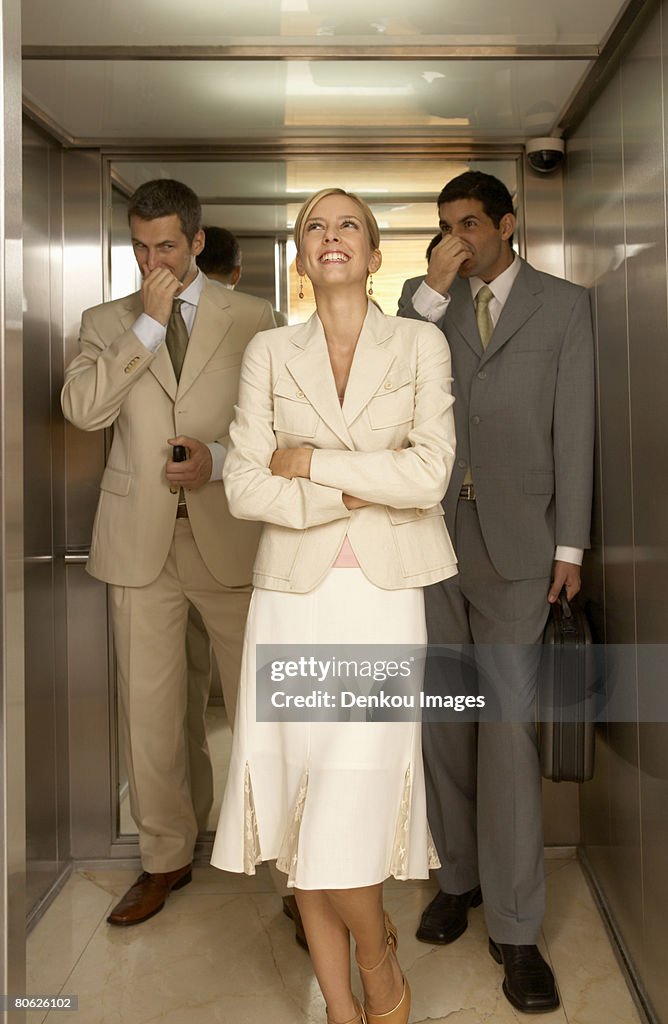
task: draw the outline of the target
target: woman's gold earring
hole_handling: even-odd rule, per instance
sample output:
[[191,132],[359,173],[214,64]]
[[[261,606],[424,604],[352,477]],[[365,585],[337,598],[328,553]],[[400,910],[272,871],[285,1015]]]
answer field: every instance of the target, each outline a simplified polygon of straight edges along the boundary
[[369,278],[368,295],[371,296],[373,295],[373,277],[370,273]]
[[299,282],[299,289],[298,296],[300,300],[304,298],[303,284],[304,285],[303,279],[300,275]]

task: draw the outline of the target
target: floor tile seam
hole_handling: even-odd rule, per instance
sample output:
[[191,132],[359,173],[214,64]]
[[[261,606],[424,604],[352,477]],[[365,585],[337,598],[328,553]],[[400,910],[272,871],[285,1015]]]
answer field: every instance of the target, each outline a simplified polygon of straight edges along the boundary
[[[253,899],[253,904],[258,922],[267,939],[273,966],[280,979],[283,991],[287,996],[291,1003],[299,1009],[295,997],[291,996],[290,992],[276,956],[276,951],[272,935],[268,924],[266,923],[267,919],[262,916],[260,912],[260,908]],[[280,909],[277,906],[277,917],[280,913]]]
[[568,859],[564,859],[562,863],[558,862],[562,859],[556,859],[549,861],[551,866],[549,872],[548,870],[545,875],[546,881],[559,874],[573,865],[577,866],[581,875],[582,873],[579,863],[576,857],[573,857]]
[[[70,992],[65,992],[71,977],[72,977],[80,963],[86,954],[91,943],[100,928],[101,923],[106,922],[106,917],[114,900],[114,896],[110,896],[108,905],[103,912],[102,916],[94,926],[86,941],[68,972],[63,983],[56,994],[78,995],[78,993]],[[41,1024],[50,1024],[51,1018],[55,1024],[60,1018],[62,1021],[62,1011],[50,1010],[43,1019]]]
[[546,936],[545,932],[544,927],[541,927],[540,935],[542,939],[543,944],[546,951],[549,963],[554,973],[554,963],[551,949]]
[[[402,962],[405,972],[409,978],[422,962],[445,948],[442,944],[433,944],[423,952],[421,947],[414,958],[409,960],[409,955],[404,949],[404,958]],[[478,949],[477,945],[468,955],[462,958],[467,962],[479,960],[491,967],[491,959],[488,965],[487,940]],[[422,943],[421,946],[426,946],[426,943]],[[477,1009],[473,1007],[470,1009]]]
[[548,960],[556,981],[560,1002],[560,1007],[566,1024],[571,1024],[571,1020],[564,1001],[564,995],[562,991],[559,987],[559,981],[555,967],[554,962],[553,954],[546,936],[544,928],[541,928],[541,934],[544,946],[547,953]]
[[[107,898],[107,905],[100,913],[99,917],[91,927],[91,929],[81,948],[77,954],[74,960],[66,970],[67,972],[63,982],[58,988],[56,995],[61,995],[64,991],[68,983],[88,949],[99,929],[101,924],[106,921],[109,911],[116,897],[108,892],[97,884],[93,883],[98,890],[104,893]],[[41,1024],[53,1013],[63,1011],[48,1011]],[[64,892],[66,887],[64,887],[59,896]]]
[[[610,965],[614,974],[614,980],[620,981],[624,990],[637,1014],[637,1009],[633,1000],[633,996],[625,977],[614,954],[614,950],[610,947],[611,964],[599,964],[603,973],[589,974],[587,981],[587,986],[593,983],[602,982],[611,976]],[[578,1010],[577,1004],[582,996],[584,990],[582,986],[578,986],[574,992],[570,993],[559,985],[557,977],[557,983],[561,1000],[562,1009],[569,1024],[577,1024],[576,1019],[571,1017],[571,1013],[567,1008],[567,1004],[573,1003],[572,1013],[577,1014]],[[596,922],[600,927],[600,934],[596,936],[596,943],[605,940],[607,945],[611,945],[609,938],[599,914],[596,912]],[[545,944],[548,951],[550,962],[554,970],[554,961],[546,937]]]
[[[76,870],[73,874],[93,885],[97,890],[103,893],[108,897],[110,901],[118,898],[115,893],[110,893],[107,887],[101,881],[94,877],[96,873],[94,869],[84,869],[80,871]],[[119,880],[124,890],[129,887],[127,882],[132,878],[133,882],[137,875],[137,869],[133,868],[120,868],[118,869],[100,869],[100,874],[104,874],[111,870],[123,871],[128,873],[128,879]]]
[[[480,1016],[481,1011],[474,1007],[462,1007],[449,1012],[444,1016],[440,1016],[436,1017],[428,1016],[412,1022],[412,1024],[442,1024],[454,1017],[455,1014],[465,1013],[470,1011],[478,1013]],[[488,1020],[491,1018],[480,1018],[484,1020]]]

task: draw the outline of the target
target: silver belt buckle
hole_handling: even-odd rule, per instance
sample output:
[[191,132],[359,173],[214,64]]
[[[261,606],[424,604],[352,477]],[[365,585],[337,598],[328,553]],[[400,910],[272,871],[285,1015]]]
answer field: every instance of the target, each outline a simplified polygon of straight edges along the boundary
[[459,496],[459,500],[475,501],[476,497],[475,492],[475,488],[473,482],[471,482],[462,485],[460,489]]

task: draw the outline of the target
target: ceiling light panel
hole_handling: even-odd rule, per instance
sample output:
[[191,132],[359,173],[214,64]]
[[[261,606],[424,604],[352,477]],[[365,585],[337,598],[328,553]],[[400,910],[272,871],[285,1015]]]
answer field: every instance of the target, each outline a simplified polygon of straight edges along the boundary
[[180,0],[22,0],[23,38],[26,45],[107,45],[112,46],[221,45],[235,38],[351,40],[355,38],[384,43],[394,39],[437,39],[466,44],[487,42],[549,45],[600,44],[624,4],[617,0],[541,0],[506,0],[503,4],[480,0],[397,0],[297,0],[217,0],[190,0],[185,8]]
[[519,139],[549,133],[557,116],[589,66],[585,61],[492,61],[480,63],[465,61],[235,61],[217,62],[83,61],[24,61],[24,85],[26,98],[75,139],[96,140],[122,139],[199,141],[267,136],[279,138],[296,133],[316,135],[339,130],[368,137],[394,131],[424,133],[425,128],[450,138]]

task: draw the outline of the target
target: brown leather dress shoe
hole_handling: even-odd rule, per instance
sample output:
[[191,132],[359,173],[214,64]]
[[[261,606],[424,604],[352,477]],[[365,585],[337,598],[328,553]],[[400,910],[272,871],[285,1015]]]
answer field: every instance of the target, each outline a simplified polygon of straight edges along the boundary
[[189,864],[170,872],[160,873],[143,872],[110,913],[107,919],[108,923],[119,926],[130,926],[144,922],[159,912],[163,907],[170,892],[182,888],[192,880],[192,865]]
[[294,922],[295,928],[295,940],[305,951],[309,952],[308,942],[306,936],[303,924],[295,896],[293,895],[283,896],[283,913]]

